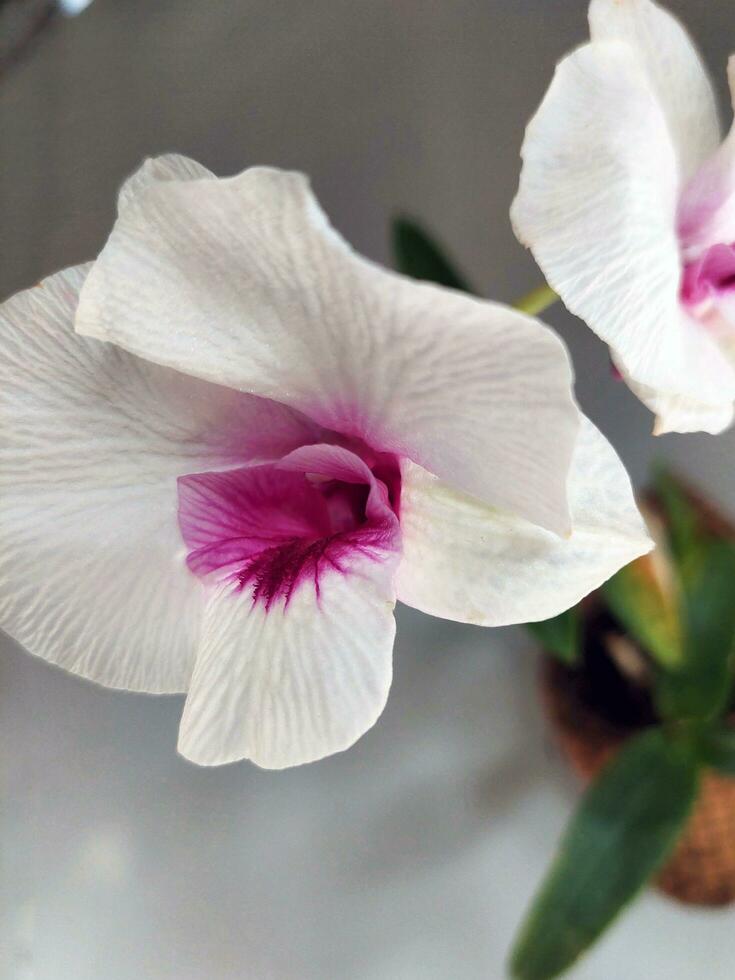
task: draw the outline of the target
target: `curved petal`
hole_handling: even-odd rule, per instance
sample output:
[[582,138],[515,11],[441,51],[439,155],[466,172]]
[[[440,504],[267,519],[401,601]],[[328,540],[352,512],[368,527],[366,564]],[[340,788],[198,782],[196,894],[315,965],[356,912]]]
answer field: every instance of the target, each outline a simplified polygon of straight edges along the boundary
[[569,496],[573,522],[572,535],[564,541],[529,523],[489,508],[465,495],[456,492],[419,467],[409,463],[404,470],[401,516],[403,555],[397,578],[397,591],[400,601],[436,616],[490,627],[544,620],[575,604],[628,562],[651,549],[652,544],[636,507],[626,471],[611,446],[588,419],[584,419],[569,474]]
[[707,383],[708,375],[720,370],[721,364],[735,373],[735,343],[731,340],[732,330],[725,332],[716,328],[715,324],[698,322],[682,311],[681,315],[687,341],[689,371],[690,377],[702,379],[695,398],[689,393],[682,394],[663,391],[638,383],[627,375],[624,367],[613,354],[613,362],[630,389],[656,416],[652,434],[657,436],[670,433],[705,432],[718,435],[731,425],[735,408],[732,393],[718,398],[718,389]]
[[[735,123],[722,144],[692,177],[685,187],[679,203],[678,228],[687,259],[694,259],[705,249],[716,244],[735,242]],[[728,77],[732,102],[735,109],[735,56],[731,56],[728,62]]]
[[76,322],[78,332],[111,341],[134,353],[204,379],[285,402],[332,429],[365,440],[372,448],[407,456],[466,491],[559,532],[569,528],[564,486],[577,426],[568,360],[561,341],[535,320],[507,308],[392,274],[355,255],[328,223],[302,176],[257,167],[233,179],[152,183],[124,209],[85,286]]
[[558,291],[568,308],[586,322],[611,348],[627,377],[654,389],[701,399],[704,392],[720,401],[735,398],[735,372],[709,342],[699,343],[679,303],[680,261],[676,230],[677,170],[670,135],[643,72],[626,44],[595,42],[576,51],[561,62],[541,106],[528,127],[522,153],[524,163],[512,217],[518,237],[531,248],[552,287]]
[[79,337],[73,330],[74,311],[86,268],[77,268],[58,274],[0,306],[0,626],[33,653],[80,675],[110,686],[155,692],[184,691],[188,686],[204,603],[201,583],[185,568],[185,549],[176,522],[176,476],[189,471],[239,463],[252,456],[278,456],[315,437],[313,425],[281,405],[243,395],[144,362],[108,344]]
[[365,484],[369,487],[368,497],[365,503],[365,516],[368,522],[383,524],[392,529],[398,527],[398,520],[389,500],[389,487],[375,476],[364,460],[351,451],[341,446],[329,444],[315,444],[298,447],[278,462],[278,469],[323,477],[349,484]]
[[142,165],[127,179],[120,190],[118,197],[118,209],[119,213],[147,187],[157,182],[176,181],[185,181],[214,178],[213,174],[206,168],[194,160],[178,154],[167,154],[156,157],[146,159]]
[[593,41],[621,41],[629,46],[643,69],[664,113],[679,158],[681,178],[685,179],[719,146],[720,132],[715,95],[707,71],[695,46],[685,29],[673,15],[651,0],[591,0],[589,11],[590,34]]
[[703,432],[718,434],[729,428],[733,420],[733,402],[711,404],[696,402],[681,396],[648,394],[645,390],[636,392],[638,396],[656,416],[656,420],[653,431],[654,435],[661,435],[672,432],[682,433],[691,432]]
[[215,765],[247,758],[265,768],[277,769],[309,762],[348,748],[377,720],[386,702],[392,675],[392,650],[395,631],[393,580],[398,551],[386,549],[383,553],[362,554],[356,551],[347,565],[326,570],[320,577],[318,590],[306,584],[272,606],[258,601],[255,592],[234,592],[231,584],[220,585],[209,599],[200,646],[180,728],[179,752],[200,765]]
[[[731,399],[712,403],[694,400],[685,396],[660,393],[644,385],[639,385],[627,378],[626,382],[634,393],[656,416],[653,432],[657,436],[669,433],[704,432],[718,435],[732,424],[735,405]],[[620,372],[625,377],[624,371]]]

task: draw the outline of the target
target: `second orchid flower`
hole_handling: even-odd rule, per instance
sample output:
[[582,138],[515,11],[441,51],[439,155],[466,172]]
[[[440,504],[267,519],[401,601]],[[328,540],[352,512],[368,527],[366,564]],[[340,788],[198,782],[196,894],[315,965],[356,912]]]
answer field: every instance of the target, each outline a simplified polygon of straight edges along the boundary
[[[526,132],[520,188],[511,212],[519,239],[531,248],[549,282],[572,312],[580,316],[610,347],[613,361],[638,397],[656,414],[655,432],[721,431],[732,422],[735,399],[735,136],[721,137],[713,90],[696,49],[678,21],[650,0],[592,0],[589,10],[591,41],[565,57]],[[728,77],[735,94],[735,68],[731,60]]]

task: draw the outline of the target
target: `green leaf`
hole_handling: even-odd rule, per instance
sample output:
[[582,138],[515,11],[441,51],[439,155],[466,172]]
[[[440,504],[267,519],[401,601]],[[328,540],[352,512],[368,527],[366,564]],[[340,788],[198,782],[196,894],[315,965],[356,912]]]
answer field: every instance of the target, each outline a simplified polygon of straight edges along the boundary
[[706,545],[700,572],[688,584],[683,598],[684,634],[684,659],[678,667],[661,673],[656,684],[656,702],[661,715],[666,718],[705,720],[717,717],[729,703],[735,663],[735,544],[725,540],[711,539]]
[[444,286],[470,293],[474,291],[464,278],[459,274],[440,248],[418,224],[405,216],[393,220],[392,231],[392,244],[396,267],[399,272],[417,279],[429,281]]
[[589,788],[567,830],[559,852],[523,926],[511,957],[511,974],[517,980],[549,980],[565,971],[598,937],[660,867],[675,844],[697,794],[699,765],[688,743],[668,739],[661,729],[650,729],[630,741]]
[[735,728],[721,726],[707,731],[700,737],[699,748],[701,760],[713,768],[726,775],[735,776]]
[[683,640],[679,609],[680,598],[678,585],[664,554],[658,549],[645,555],[619,570],[603,587],[603,592],[609,608],[634,640],[660,664],[667,667],[679,665],[683,659]]
[[581,619],[578,607],[574,607],[546,621],[525,624],[527,628],[541,644],[545,652],[552,654],[565,664],[571,666],[578,662],[580,654]]
[[686,583],[699,572],[708,536],[697,508],[682,484],[669,470],[660,465],[655,468],[652,487],[664,517],[670,549],[676,561],[683,579]]

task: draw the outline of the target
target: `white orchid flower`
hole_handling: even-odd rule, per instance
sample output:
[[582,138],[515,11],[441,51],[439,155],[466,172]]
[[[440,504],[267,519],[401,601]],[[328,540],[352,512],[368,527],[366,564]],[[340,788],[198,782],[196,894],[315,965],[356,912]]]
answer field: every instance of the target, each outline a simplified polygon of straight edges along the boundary
[[390,685],[396,597],[433,615],[494,626],[549,617],[568,607],[650,546],[622,464],[605,440],[574,406],[568,357],[560,341],[540,323],[509,308],[392,274],[355,255],[330,226],[301,176],[259,168],[222,181],[189,160],[172,156],[148,162],[122,189],[118,222],[96,263],[53,276],[0,307],[0,624],[31,652],[84,677],[114,687],[155,693],[187,692],[178,749],[197,764],[217,764],[245,758],[274,769],[314,760],[350,746],[380,716]]
[[[654,433],[697,431],[720,432],[732,422],[735,393],[735,135],[731,132],[722,143],[714,93],[698,53],[679,22],[650,0],[592,0],[589,9],[591,41],[565,57],[525,135],[520,186],[511,214],[518,238],[531,248],[548,281],[571,311],[583,319],[610,346],[613,361],[638,397],[657,415]],[[731,58],[728,74],[735,94],[735,63]]]

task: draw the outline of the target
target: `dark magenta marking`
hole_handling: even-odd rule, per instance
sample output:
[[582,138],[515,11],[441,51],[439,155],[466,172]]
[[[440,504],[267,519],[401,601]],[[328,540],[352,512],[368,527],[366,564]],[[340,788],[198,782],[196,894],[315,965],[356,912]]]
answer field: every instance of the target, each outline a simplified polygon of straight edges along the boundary
[[320,576],[330,570],[343,574],[349,574],[349,560],[357,554],[367,555],[378,558],[380,549],[391,549],[391,535],[387,529],[367,528],[349,534],[344,532],[313,541],[296,539],[278,546],[265,549],[246,561],[236,576],[240,592],[251,585],[253,602],[262,601],[267,611],[277,599],[284,598],[286,606],[297,587],[307,582],[312,582],[318,601],[320,594]]
[[301,447],[280,462],[215,473],[193,474],[179,479],[179,524],[189,551],[187,563],[193,572],[203,577],[215,573],[234,584],[236,591],[250,589],[253,603],[262,602],[268,610],[280,598],[287,606],[296,589],[310,582],[319,600],[321,576],[331,572],[349,574],[352,558],[362,555],[375,560],[398,547],[399,527],[396,511],[400,500],[400,468],[397,460],[385,454],[358,454],[343,446],[321,444]]

